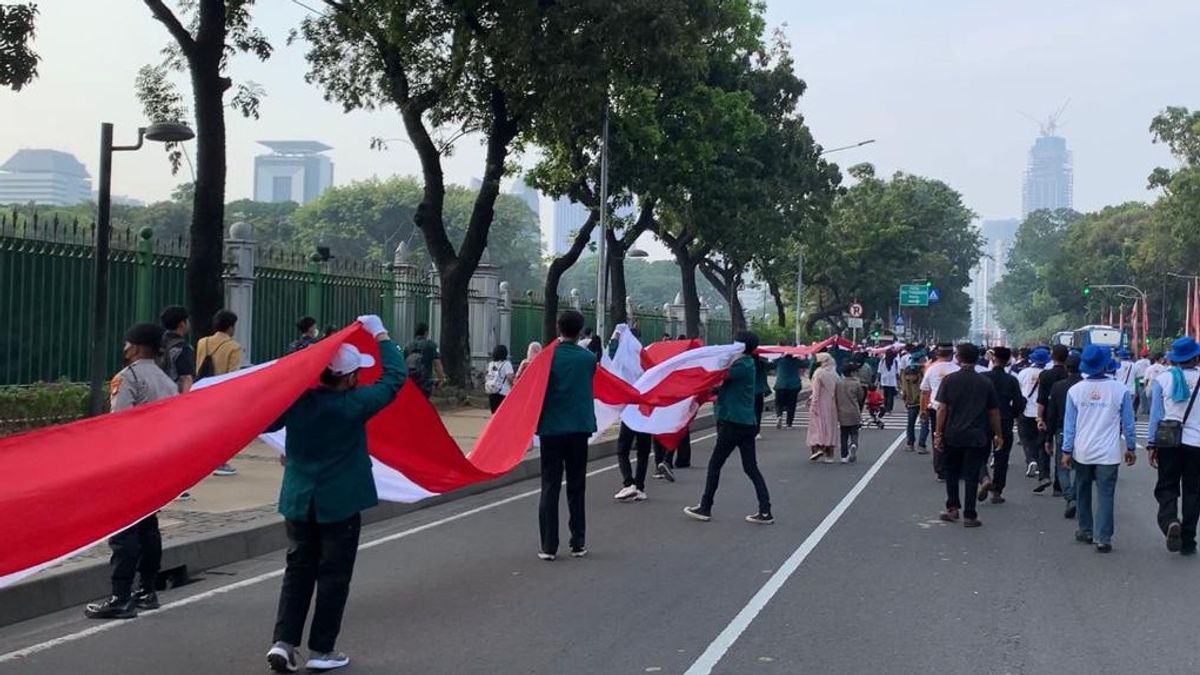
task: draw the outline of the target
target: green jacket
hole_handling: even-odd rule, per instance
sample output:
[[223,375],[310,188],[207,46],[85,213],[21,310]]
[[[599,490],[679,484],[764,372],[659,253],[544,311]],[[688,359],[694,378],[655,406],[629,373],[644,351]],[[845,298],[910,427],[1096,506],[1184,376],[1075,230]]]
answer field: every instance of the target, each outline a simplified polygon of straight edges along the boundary
[[781,356],[774,363],[776,377],[774,387],[775,391],[788,390],[800,390],[802,387],[800,373],[802,361],[792,356]]
[[593,434],[597,429],[594,409],[593,388],[593,379],[597,365],[595,357],[591,352],[575,343],[564,341],[558,345],[553,356],[541,415],[536,432],[541,437],[579,433]]
[[764,395],[770,393],[771,389],[768,380],[768,371],[770,368],[768,362],[763,359],[755,357],[754,361],[755,365],[755,395]]
[[732,364],[724,382],[719,389],[716,404],[716,418],[719,422],[723,421],[746,425],[755,425],[757,420],[754,408],[756,374],[755,359],[748,355],[743,355]]
[[311,510],[319,523],[338,522],[378,503],[366,441],[366,422],[395,399],[406,377],[405,361],[396,345],[388,339],[379,343],[383,373],[375,384],[340,392],[322,388],[308,390],[269,428],[270,432],[287,427],[286,453],[287,457],[277,510],[288,520],[307,520]]

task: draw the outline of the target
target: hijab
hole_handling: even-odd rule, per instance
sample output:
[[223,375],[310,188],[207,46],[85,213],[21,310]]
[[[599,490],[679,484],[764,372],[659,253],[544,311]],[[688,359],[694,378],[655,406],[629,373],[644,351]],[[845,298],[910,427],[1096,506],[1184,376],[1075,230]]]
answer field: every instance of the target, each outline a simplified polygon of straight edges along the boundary
[[817,367],[813,376],[814,381],[819,381],[823,388],[827,388],[831,391],[836,386],[839,379],[836,370],[836,360],[828,353],[823,352],[816,355],[816,361]]
[[533,341],[528,344],[526,360],[532,360],[542,349],[542,344],[536,341]]

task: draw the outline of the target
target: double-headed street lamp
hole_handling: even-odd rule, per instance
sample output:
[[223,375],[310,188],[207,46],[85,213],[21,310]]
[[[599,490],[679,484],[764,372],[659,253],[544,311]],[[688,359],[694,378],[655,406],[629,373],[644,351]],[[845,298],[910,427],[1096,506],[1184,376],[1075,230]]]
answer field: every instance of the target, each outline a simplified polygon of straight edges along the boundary
[[95,237],[93,286],[94,300],[91,334],[89,416],[100,414],[103,404],[107,341],[108,281],[111,226],[111,180],[112,156],[114,152],[140,150],[144,140],[167,143],[179,143],[194,138],[195,134],[188,126],[180,123],[157,123],[138,129],[138,139],[136,144],[128,146],[113,146],[113,124],[105,122],[101,124],[101,144]]

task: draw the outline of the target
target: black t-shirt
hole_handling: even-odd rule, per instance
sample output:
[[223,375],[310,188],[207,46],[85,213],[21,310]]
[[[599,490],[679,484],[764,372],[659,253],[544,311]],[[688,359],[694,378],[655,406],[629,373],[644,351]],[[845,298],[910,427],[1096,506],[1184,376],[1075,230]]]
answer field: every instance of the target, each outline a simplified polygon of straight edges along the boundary
[[990,380],[975,372],[973,366],[945,376],[939,388],[937,401],[949,407],[947,420],[943,430],[944,442],[947,447],[972,448],[989,448],[990,428],[988,412],[998,408],[998,399],[995,389]]
[[1044,370],[1038,377],[1038,384],[1037,403],[1045,407],[1049,402],[1051,393],[1055,383],[1067,378],[1068,374],[1065,365],[1061,364],[1056,364],[1052,367]]

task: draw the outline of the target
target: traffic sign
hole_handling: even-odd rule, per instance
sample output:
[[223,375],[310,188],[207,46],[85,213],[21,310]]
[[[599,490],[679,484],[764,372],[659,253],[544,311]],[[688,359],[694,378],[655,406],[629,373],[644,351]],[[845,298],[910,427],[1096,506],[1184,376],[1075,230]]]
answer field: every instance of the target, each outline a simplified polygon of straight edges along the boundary
[[854,302],[849,307],[849,313],[851,317],[857,318],[862,316],[863,312],[863,308],[861,304]]
[[903,327],[905,324],[903,317],[904,316],[897,316],[894,322],[896,327]]
[[928,291],[928,304],[934,304],[940,302],[940,294],[938,288],[930,288]]
[[930,302],[930,287],[923,284],[904,284],[899,287],[899,306],[927,306]]
[[851,317],[847,319],[847,327],[853,329],[862,329],[864,321],[861,317]]

